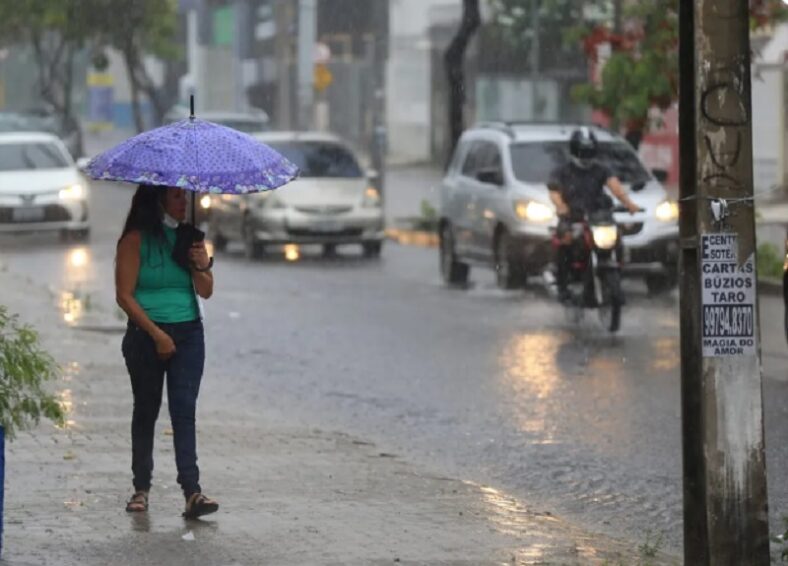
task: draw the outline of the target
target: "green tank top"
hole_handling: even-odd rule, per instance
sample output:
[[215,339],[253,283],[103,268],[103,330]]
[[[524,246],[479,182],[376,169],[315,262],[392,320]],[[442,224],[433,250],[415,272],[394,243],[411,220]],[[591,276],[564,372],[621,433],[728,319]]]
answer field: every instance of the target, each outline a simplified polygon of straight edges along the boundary
[[138,303],[152,321],[160,323],[175,323],[192,321],[199,318],[199,309],[192,281],[191,274],[178,265],[171,257],[171,252],[175,242],[175,230],[164,225],[167,245],[162,245],[155,236],[143,232],[140,250],[140,268],[134,296]]

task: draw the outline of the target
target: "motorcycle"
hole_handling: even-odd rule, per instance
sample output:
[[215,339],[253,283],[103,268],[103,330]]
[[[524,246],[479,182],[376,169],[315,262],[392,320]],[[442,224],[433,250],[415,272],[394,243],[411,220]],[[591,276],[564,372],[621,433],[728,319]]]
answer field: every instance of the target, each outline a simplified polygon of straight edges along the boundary
[[[623,256],[620,230],[612,214],[619,209],[607,209],[587,214],[583,221],[571,223],[568,234],[571,239],[569,246],[569,260],[567,286],[568,299],[564,302],[573,318],[577,323],[583,318],[585,309],[596,309],[603,326],[612,334],[620,329],[622,307],[625,302],[621,285],[621,261]],[[552,242],[555,250],[562,245],[561,237],[566,236],[554,231]]]

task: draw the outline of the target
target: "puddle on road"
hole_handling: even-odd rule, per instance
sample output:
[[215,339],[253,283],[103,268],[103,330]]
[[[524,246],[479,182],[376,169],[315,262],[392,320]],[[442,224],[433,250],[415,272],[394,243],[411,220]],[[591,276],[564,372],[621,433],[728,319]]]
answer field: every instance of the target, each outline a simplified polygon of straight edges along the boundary
[[80,246],[70,249],[66,254],[63,275],[63,290],[59,291],[58,298],[59,307],[62,313],[64,322],[69,325],[75,325],[89,312],[94,308],[92,295],[84,289],[92,278],[93,274],[92,256],[88,248]]
[[529,538],[533,540],[517,549],[512,562],[526,565],[549,564],[569,558],[583,564],[595,564],[606,563],[614,556],[620,557],[629,550],[624,542],[609,540],[604,546],[593,541],[594,535],[578,531],[549,514],[530,511],[518,500],[494,488],[478,485],[471,482],[464,483],[480,491],[487,511],[487,516],[497,531],[520,539]]

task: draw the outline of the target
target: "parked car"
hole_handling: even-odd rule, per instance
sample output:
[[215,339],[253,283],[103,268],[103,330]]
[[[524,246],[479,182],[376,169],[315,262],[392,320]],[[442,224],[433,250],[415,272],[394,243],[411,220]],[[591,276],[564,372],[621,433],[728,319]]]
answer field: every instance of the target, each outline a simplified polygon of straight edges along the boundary
[[0,131],[8,131],[29,132],[38,131],[50,133],[60,138],[73,158],[77,159],[83,155],[82,135],[75,123],[67,124],[52,110],[46,107],[28,109],[23,112],[16,113],[12,112],[0,112]]
[[299,166],[301,173],[298,179],[274,191],[244,196],[216,195],[212,197],[209,232],[217,248],[221,249],[231,240],[239,240],[244,243],[247,256],[254,258],[261,256],[268,246],[320,244],[327,253],[332,253],[339,244],[360,244],[366,257],[380,256],[385,235],[381,194],[370,182],[369,175],[362,168],[356,155],[340,138],[330,134],[314,132],[272,132],[254,136],[260,141],[272,147]]
[[[200,119],[212,122],[232,128],[245,133],[252,134],[270,131],[270,120],[267,114],[261,110],[256,110],[248,113],[216,111],[208,111],[199,113]],[[173,123],[189,117],[189,109],[182,106],[175,106],[165,115],[165,124]]]
[[[440,236],[441,270],[446,283],[459,284],[466,282],[471,263],[493,267],[509,262],[497,271],[499,286],[511,288],[523,285],[528,276],[541,274],[552,260],[551,231],[557,224],[556,214],[548,194],[547,183],[553,171],[568,160],[568,141],[576,126],[571,124],[551,125],[494,122],[481,124],[466,131],[461,138],[441,185]],[[658,172],[648,172],[636,153],[624,139],[602,128],[592,127],[600,143],[599,159],[612,170],[632,193],[632,198],[644,211],[636,214],[616,213],[615,218],[622,231],[625,254],[624,275],[644,277],[650,291],[656,293],[673,288],[677,282],[678,246],[678,207],[655,176]]]
[[62,141],[55,135],[44,133],[18,133],[0,133],[0,233],[21,232],[58,231],[64,239],[85,240],[90,234],[87,185]]

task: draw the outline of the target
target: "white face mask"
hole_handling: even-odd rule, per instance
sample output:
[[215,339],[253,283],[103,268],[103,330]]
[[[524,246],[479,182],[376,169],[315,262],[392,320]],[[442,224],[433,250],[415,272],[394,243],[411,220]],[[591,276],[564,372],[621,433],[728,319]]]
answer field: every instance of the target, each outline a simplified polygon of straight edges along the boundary
[[170,228],[176,229],[179,225],[180,223],[175,219],[165,212],[162,220],[164,225]]

